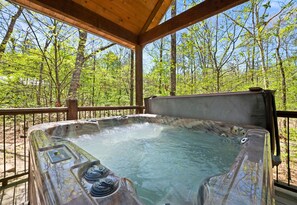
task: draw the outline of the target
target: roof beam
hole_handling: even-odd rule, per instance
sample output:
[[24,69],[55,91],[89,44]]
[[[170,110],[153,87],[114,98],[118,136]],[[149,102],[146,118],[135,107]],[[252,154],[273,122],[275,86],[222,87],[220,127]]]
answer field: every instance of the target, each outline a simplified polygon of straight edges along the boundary
[[12,0],[12,1],[36,11],[40,12],[57,19],[73,25],[80,28],[84,29],[90,32],[101,36],[110,40],[128,47],[133,48],[137,43],[137,35],[126,29],[101,16],[70,0],[16,0]]
[[162,6],[163,0],[158,0],[158,1],[150,15],[145,24],[142,28],[140,33],[144,33],[148,28],[150,25],[152,21],[155,17],[157,13],[161,7]]
[[154,28],[153,28],[146,32],[140,35],[138,40],[140,45],[145,45],[158,39],[194,24],[198,22],[206,19],[221,12],[248,1],[249,0],[206,0],[201,3],[178,15],[174,17]]

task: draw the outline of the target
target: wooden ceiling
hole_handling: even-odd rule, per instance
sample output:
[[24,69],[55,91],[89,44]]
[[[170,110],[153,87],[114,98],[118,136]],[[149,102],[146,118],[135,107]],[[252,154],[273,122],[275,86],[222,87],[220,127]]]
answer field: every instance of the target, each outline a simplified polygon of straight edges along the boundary
[[28,8],[65,22],[69,24],[85,30],[130,48],[133,48],[137,45],[145,45],[150,42],[200,21],[244,2],[248,0],[206,0],[194,7],[170,20],[159,25],[162,18],[170,6],[172,0],[13,0],[11,1]]

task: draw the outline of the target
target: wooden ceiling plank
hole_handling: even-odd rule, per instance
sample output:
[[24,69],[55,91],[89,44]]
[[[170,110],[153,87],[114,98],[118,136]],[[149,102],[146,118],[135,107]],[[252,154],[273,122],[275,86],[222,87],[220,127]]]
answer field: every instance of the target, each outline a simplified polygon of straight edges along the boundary
[[159,25],[140,35],[139,34],[138,44],[145,45],[158,39],[194,24],[205,19],[222,12],[233,7],[248,1],[249,0],[206,0],[201,3],[178,15]]
[[[108,7],[103,4],[100,4],[100,2],[92,0],[72,0],[76,3],[102,16],[107,19],[108,19],[122,27],[136,34],[138,34],[140,29],[139,22],[140,22],[139,18],[137,18],[135,13],[129,12],[123,9],[121,10],[117,9],[113,6],[108,5]],[[133,22],[137,20],[138,23]],[[143,18],[142,21],[144,21]]]
[[150,14],[150,15],[146,21],[140,32],[140,34],[146,32],[144,31],[148,31],[147,30],[150,25],[152,21],[155,17],[161,7],[163,3],[163,0],[158,0],[154,8]]
[[111,13],[117,13],[121,20],[128,21],[132,25],[138,29],[132,30],[138,35],[143,25],[145,22],[148,15],[149,17],[150,11],[146,6],[143,6],[143,1],[141,0],[138,1],[134,0],[127,2],[122,0],[112,1],[114,3],[111,5],[109,4],[112,4],[105,0],[101,0],[100,2],[105,2],[101,4],[106,6],[104,7],[112,7]]
[[74,25],[81,28],[94,31],[94,27],[98,31],[97,34],[99,33],[103,34],[102,36],[108,39],[129,47],[134,47],[137,42],[137,36],[128,30],[99,15],[95,13],[72,1],[64,0],[55,1],[49,0],[12,0],[12,1],[32,9],[46,14],[50,16]]
[[[142,27],[145,22],[146,18],[149,14],[149,10],[145,7],[139,5],[138,1],[133,1],[130,3],[123,1],[117,1],[95,0],[72,0],[75,2],[102,16],[107,19],[108,19],[121,26],[131,31],[136,34],[138,34]],[[141,13],[141,15],[137,14]]]

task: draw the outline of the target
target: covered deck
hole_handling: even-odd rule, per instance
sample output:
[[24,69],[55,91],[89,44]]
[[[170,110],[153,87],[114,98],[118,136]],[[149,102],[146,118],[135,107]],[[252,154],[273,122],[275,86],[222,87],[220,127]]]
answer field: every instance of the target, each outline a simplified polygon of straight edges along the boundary
[[[134,50],[136,58],[135,61],[135,98],[136,102],[135,106],[116,107],[77,107],[77,100],[69,100],[66,107],[57,108],[15,109],[1,109],[0,113],[3,141],[4,141],[4,159],[11,157],[13,166],[7,168],[4,162],[3,175],[1,175],[0,204],[28,204],[28,172],[29,168],[27,146],[27,132],[29,127],[35,124],[63,120],[71,120],[142,113],[144,109],[143,102],[143,49],[147,44],[208,18],[247,1],[248,0],[205,0],[184,12],[164,22],[160,23],[164,15],[170,6],[173,0],[115,0],[111,1],[105,0],[61,0],[57,1],[47,0],[12,0],[11,2],[21,5],[27,8],[54,18],[97,35]],[[275,168],[276,202],[278,204],[295,204],[297,200],[297,176],[291,174],[291,169],[297,169],[290,164],[290,150],[285,150],[288,163],[281,169],[288,173],[284,173],[285,178],[279,178],[279,169]],[[278,111],[278,117],[288,119],[288,131],[284,141],[289,147],[297,145],[290,143],[289,119],[297,120],[297,112],[292,112]],[[6,153],[5,147],[13,146],[14,153]],[[11,140],[12,144],[5,144],[7,139]]]

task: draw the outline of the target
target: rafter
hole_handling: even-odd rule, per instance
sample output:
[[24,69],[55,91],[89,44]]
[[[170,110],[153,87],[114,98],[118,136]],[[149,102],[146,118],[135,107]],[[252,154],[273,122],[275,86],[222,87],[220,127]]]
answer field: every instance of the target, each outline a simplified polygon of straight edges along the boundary
[[140,33],[144,33],[148,28],[150,25],[152,21],[155,17],[161,6],[162,6],[163,0],[158,0],[158,1],[150,15],[145,24],[142,28]]
[[180,14],[152,29],[140,35],[138,40],[138,44],[145,45],[158,39],[194,24],[205,19],[224,11],[228,9],[248,1],[249,0],[206,0],[201,3]]

